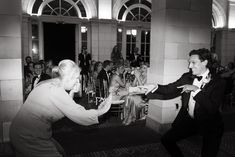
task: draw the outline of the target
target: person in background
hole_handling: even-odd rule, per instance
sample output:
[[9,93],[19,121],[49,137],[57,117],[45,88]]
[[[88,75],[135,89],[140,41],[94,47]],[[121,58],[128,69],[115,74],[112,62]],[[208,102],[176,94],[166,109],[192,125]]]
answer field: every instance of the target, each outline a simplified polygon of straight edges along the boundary
[[114,64],[114,65],[119,62],[119,61],[123,59],[122,53],[120,51],[117,45],[116,44],[113,48],[112,52],[111,53],[111,60]]
[[140,54],[139,53],[139,48],[137,47],[135,47],[133,52],[130,56],[130,66],[133,67],[140,67],[142,60],[142,58]]
[[108,92],[107,90],[109,86],[110,82],[110,77],[109,73],[108,73],[111,68],[111,61],[109,60],[105,60],[103,63],[103,67],[101,71],[99,73],[97,77],[97,79],[98,79],[100,83],[99,86],[100,84],[100,89],[101,97],[106,97],[107,92]]
[[53,60],[51,59],[50,59],[46,61],[45,64],[45,74],[49,75],[51,78],[54,77],[52,71],[52,70],[54,66]]
[[91,62],[89,74],[89,77],[93,77],[92,76],[94,72],[96,62],[97,61],[93,60]]
[[39,82],[46,80],[51,78],[51,76],[48,76],[50,75],[44,73],[43,70],[42,64],[38,62],[39,63],[35,63],[34,66],[34,76],[32,80],[32,86],[31,90],[32,90],[36,87]]
[[87,51],[86,47],[82,47],[82,51],[81,52],[78,56],[78,64],[81,69],[82,81],[82,90],[84,91],[87,85],[88,81],[88,74],[90,69],[91,61],[91,56]]
[[147,66],[144,64],[142,64],[140,69],[135,68],[132,75],[134,75],[134,79],[130,85],[133,86],[129,88],[129,94],[126,98],[125,104],[124,107],[124,118],[122,123],[125,125],[128,125],[138,120],[141,120],[146,118],[147,110],[147,101],[148,101],[145,94],[131,94],[130,89],[130,88],[139,86],[143,86],[146,84],[147,80]]
[[153,88],[153,86],[147,86],[148,90],[146,93],[149,99],[158,99],[161,95],[165,96],[170,95],[173,97],[181,96],[182,106],[170,129],[162,136],[161,141],[169,153],[173,157],[184,157],[180,149],[177,145],[177,142],[188,137],[195,135],[202,135],[202,144],[201,157],[216,157],[219,149],[224,129],[224,125],[222,117],[220,111],[220,107],[222,103],[225,86],[225,81],[218,75],[214,73],[210,70],[211,66],[211,55],[209,49],[202,49],[192,50],[189,54],[189,66],[190,72],[185,73],[176,81],[167,85],[158,85]]
[[142,64],[139,70],[137,68],[134,72],[135,78],[133,82],[132,86],[142,86],[146,84],[147,82],[147,68],[148,68],[146,64]]
[[98,85],[97,79],[98,75],[102,69],[102,63],[98,61],[98,62],[95,63],[94,67],[94,71],[92,76],[93,90],[96,91],[97,83]]
[[29,65],[32,61],[32,58],[30,56],[26,56],[25,58],[24,71],[24,77],[26,77],[26,76],[29,72],[30,71],[29,66]]
[[10,129],[10,136],[11,142],[16,152],[16,156],[29,157],[61,157],[65,154],[61,146],[52,137],[52,124],[64,117],[68,118],[74,122],[83,125],[90,125],[99,123],[98,118],[100,116],[107,112],[110,108],[112,99],[112,94],[109,95],[107,99],[98,106],[98,109],[93,109],[87,110],[82,106],[76,103],[73,99],[74,93],[78,91],[80,87],[79,76],[80,78],[80,69],[73,61],[69,60],[61,60],[55,69],[58,71],[59,77],[52,79],[47,80],[42,82],[31,92],[13,120]]
[[33,62],[29,62],[27,65],[27,69],[26,67],[24,73],[25,73],[24,80],[24,99],[26,99],[28,95],[31,91],[32,87],[32,83],[34,75],[34,64]]
[[42,67],[43,72],[45,73],[45,69],[46,69],[45,65],[45,61],[42,59],[37,62],[40,63]]
[[117,63],[115,66],[115,72],[111,79],[110,83],[110,87],[112,87],[112,89],[114,92],[113,100],[119,100],[124,99],[122,98],[128,94],[128,87],[126,85],[126,80],[125,78],[127,71],[125,71],[124,65],[121,63]]

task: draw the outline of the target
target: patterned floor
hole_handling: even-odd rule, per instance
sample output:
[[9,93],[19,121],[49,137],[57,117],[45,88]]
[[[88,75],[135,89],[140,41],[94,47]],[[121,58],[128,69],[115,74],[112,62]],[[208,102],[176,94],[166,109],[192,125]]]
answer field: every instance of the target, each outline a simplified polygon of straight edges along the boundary
[[[103,151],[86,153],[87,154],[82,154],[72,155],[68,157],[170,157],[160,143],[152,143],[154,144],[149,144],[136,146],[126,147],[115,149]],[[222,142],[218,156],[219,157],[235,157],[235,132],[228,132],[230,133],[225,133],[224,138],[223,136]],[[194,140],[198,140],[199,139],[192,138],[191,139],[185,140],[180,142],[179,145],[185,156],[186,157],[200,157],[200,144],[199,146],[197,141],[196,144]]]
[[[169,156],[163,147],[159,142],[152,142],[147,143],[140,143],[135,145],[123,146],[116,147],[107,149],[93,150],[94,152],[85,153],[81,154],[76,152],[68,157],[169,157]],[[235,127],[234,123],[235,117],[235,106],[234,108],[230,108],[224,111],[225,130],[226,130],[225,134],[224,134],[219,152],[218,157],[235,157]],[[185,157],[200,157],[201,139],[196,137],[195,137],[182,141],[178,144],[185,155]],[[0,157],[15,157],[9,143],[3,143],[5,144],[0,143]],[[107,127],[116,127],[116,128],[120,127],[120,121],[110,120],[95,127],[101,130]],[[62,131],[68,132],[73,131],[74,128],[62,127]],[[78,129],[82,132],[86,133],[91,129],[87,129],[87,127],[82,127]],[[139,123],[143,126],[143,121]],[[92,132],[88,132],[88,134],[92,134]],[[130,128],[134,126],[128,126]],[[139,131],[138,130],[133,131]]]

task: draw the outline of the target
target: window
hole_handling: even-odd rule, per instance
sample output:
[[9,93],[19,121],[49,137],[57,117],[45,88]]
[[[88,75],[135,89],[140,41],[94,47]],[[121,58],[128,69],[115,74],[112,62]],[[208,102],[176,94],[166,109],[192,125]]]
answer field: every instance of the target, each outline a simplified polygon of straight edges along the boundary
[[39,59],[39,35],[38,24],[36,23],[34,24],[32,24],[32,57],[33,61],[38,61]]
[[150,61],[150,30],[142,30],[141,33],[141,54],[142,58],[144,61],[145,62],[149,63]]
[[117,44],[118,50],[120,50],[121,52],[122,48],[122,35],[123,29],[120,27],[118,27],[117,30]]
[[118,15],[117,20],[126,21],[136,21],[147,22],[151,22],[151,3],[149,1],[145,0],[130,0],[125,3],[123,3],[123,5],[120,9]]
[[133,51],[136,46],[136,44],[137,30],[135,29],[127,29],[126,32],[126,59],[131,59],[129,58],[130,56],[130,55]]
[[36,0],[33,6],[32,14],[42,15],[59,16],[69,16],[73,17],[86,18],[87,16],[87,14],[85,8],[83,4],[80,0],[71,0],[73,1],[59,0],[48,1],[40,0]]
[[84,48],[82,47],[88,48],[88,42],[87,44],[88,40],[88,27],[86,26],[81,26],[81,47]]

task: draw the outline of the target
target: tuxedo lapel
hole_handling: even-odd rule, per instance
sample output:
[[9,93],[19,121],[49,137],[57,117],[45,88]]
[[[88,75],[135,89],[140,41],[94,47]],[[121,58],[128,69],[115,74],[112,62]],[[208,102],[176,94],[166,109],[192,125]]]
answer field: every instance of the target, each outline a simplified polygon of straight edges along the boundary
[[[188,107],[188,105],[190,97],[190,92],[188,93],[184,92],[182,95],[182,99],[183,107],[184,105],[187,109]],[[195,79],[191,76],[193,75],[191,75],[187,77],[185,81],[185,84],[189,84],[192,85],[194,80]]]
[[219,77],[213,76],[212,76],[210,81],[204,85],[205,86],[201,89],[203,90],[207,89],[211,86],[214,85],[214,84],[218,78]]

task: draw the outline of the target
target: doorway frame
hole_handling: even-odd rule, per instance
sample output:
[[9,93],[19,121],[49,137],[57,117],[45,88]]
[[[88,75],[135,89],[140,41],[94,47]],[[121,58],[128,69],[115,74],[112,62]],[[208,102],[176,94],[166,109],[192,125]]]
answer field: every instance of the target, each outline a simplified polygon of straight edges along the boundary
[[[40,16],[34,16],[28,17],[31,19],[30,28],[32,27],[32,24],[38,24],[38,30],[39,34],[38,41],[39,39],[38,52],[38,56],[39,60],[44,59],[44,37],[43,33],[44,31],[43,24],[44,22],[53,23],[58,23],[75,24],[75,63],[79,64],[78,63],[78,56],[81,51],[81,30],[81,26],[86,25],[88,29],[87,36],[87,50],[92,56],[91,47],[91,43],[88,41],[91,41],[91,30],[90,21],[87,19],[82,19],[70,17],[56,17],[44,15]],[[33,33],[29,32],[29,56],[31,56],[33,55],[32,48],[32,34]]]

